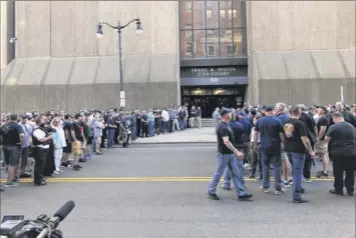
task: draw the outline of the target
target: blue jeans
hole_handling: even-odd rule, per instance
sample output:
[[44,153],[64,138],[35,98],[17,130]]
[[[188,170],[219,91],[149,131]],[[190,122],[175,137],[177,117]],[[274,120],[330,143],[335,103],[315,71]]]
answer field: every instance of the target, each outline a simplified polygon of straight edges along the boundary
[[281,154],[280,152],[272,153],[262,148],[261,149],[261,156],[263,173],[262,186],[265,190],[266,189],[270,188],[270,165],[272,162],[273,166],[273,171],[275,187],[276,190],[281,190]]
[[[238,181],[241,185],[242,183],[242,190],[245,191],[244,183],[245,184],[244,178],[244,174],[245,170],[243,164],[243,160],[240,160],[236,159],[237,166],[238,170]],[[225,188],[229,188],[231,185],[231,180],[232,174],[230,169],[228,168],[230,167],[226,167],[224,173],[224,186]],[[241,189],[241,186],[240,188],[237,189]]]
[[303,153],[287,152],[288,157],[292,166],[292,171],[293,183],[292,187],[293,199],[296,200],[300,200],[301,198],[302,183],[304,166],[305,162],[305,154]]
[[218,152],[217,155],[217,168],[212,178],[212,182],[209,186],[208,192],[211,194],[216,194],[216,188],[223,174],[225,169],[228,168],[231,173],[232,181],[236,190],[237,197],[238,196],[243,196],[246,194],[243,177],[243,172],[241,175],[241,170],[239,167],[235,154],[222,154]]
[[150,137],[154,136],[154,121],[148,121],[148,136],[150,136]]
[[108,143],[107,147],[109,148],[113,147],[114,141],[115,129],[108,129]]
[[132,127],[131,138],[132,141],[135,141],[137,138],[137,128],[136,127]]

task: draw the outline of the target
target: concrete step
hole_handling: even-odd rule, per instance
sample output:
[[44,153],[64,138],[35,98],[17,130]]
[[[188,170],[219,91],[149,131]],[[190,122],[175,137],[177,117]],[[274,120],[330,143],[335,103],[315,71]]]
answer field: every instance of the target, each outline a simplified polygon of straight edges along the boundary
[[202,120],[202,127],[215,127],[215,123],[214,119],[204,118]]

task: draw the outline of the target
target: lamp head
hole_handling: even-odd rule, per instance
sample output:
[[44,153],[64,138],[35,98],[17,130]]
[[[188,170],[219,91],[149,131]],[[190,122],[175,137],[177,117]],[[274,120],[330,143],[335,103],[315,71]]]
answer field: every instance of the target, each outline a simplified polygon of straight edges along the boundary
[[101,23],[98,23],[97,27],[97,31],[96,32],[97,38],[101,38],[103,34],[102,25]]
[[137,34],[141,34],[143,31],[142,26],[142,24],[139,18],[136,23],[137,26],[136,31]]

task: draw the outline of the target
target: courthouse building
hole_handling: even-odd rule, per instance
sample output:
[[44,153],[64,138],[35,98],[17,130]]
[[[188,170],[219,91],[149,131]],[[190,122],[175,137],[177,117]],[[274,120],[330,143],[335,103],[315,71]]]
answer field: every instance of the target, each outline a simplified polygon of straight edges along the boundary
[[[144,34],[136,35],[136,24],[131,24],[122,31],[124,89],[127,109],[144,109],[182,104],[202,106],[204,116],[209,117],[214,107],[220,105],[239,107],[244,103],[257,104],[273,104],[279,100],[289,104],[303,103],[308,105],[333,103],[342,100],[348,103],[355,103],[355,2],[351,1],[203,1],[15,1],[1,2],[1,61],[2,109],[6,111],[50,110],[65,110],[71,112],[78,109],[120,107],[120,82],[117,32],[103,24],[103,35],[99,40],[96,36],[97,25],[100,20],[115,25],[119,20],[123,25],[139,16]],[[13,44],[9,43],[10,38],[17,38]]]

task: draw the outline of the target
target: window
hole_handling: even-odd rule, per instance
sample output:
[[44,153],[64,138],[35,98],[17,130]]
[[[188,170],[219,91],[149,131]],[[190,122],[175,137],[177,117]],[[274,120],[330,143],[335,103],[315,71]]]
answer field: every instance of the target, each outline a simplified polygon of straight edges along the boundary
[[188,58],[192,58],[193,56],[194,47],[193,46],[193,40],[192,31],[182,31],[181,34],[181,53],[182,57]]
[[203,1],[194,1],[193,4],[193,27],[196,29],[205,29],[206,27],[205,19],[206,17],[205,2]]
[[207,56],[210,57],[215,57],[219,55],[219,31],[217,30],[207,30],[207,40],[206,38],[208,49]]
[[195,30],[194,33],[194,58],[205,58],[206,52],[205,48],[206,46],[206,31],[204,30]]
[[245,18],[246,5],[243,0],[222,0],[218,1],[208,0],[194,0],[190,1],[187,0],[183,1],[179,1],[180,17],[181,58],[210,58],[220,57],[224,58],[231,57],[245,57],[247,53],[246,46],[246,22]]
[[219,26],[219,2],[217,1],[208,1],[206,5],[207,9],[207,28],[218,28]]
[[221,1],[219,2],[220,6],[220,28],[232,28],[232,18],[228,14],[232,9],[232,2],[230,1]]
[[238,29],[234,29],[233,32],[233,42],[234,52],[234,56],[240,56],[238,57],[245,56],[246,56],[247,52],[246,50],[244,36],[245,32],[244,28],[240,28]]
[[232,29],[221,29],[220,32],[220,48],[221,46],[220,52],[220,56],[223,57],[233,57],[234,55],[232,48],[233,50],[233,33]]
[[180,4],[180,25],[181,29],[185,29],[187,25],[188,25],[192,26],[193,22],[192,5],[193,4],[189,1],[185,2],[182,2],[182,4]]

